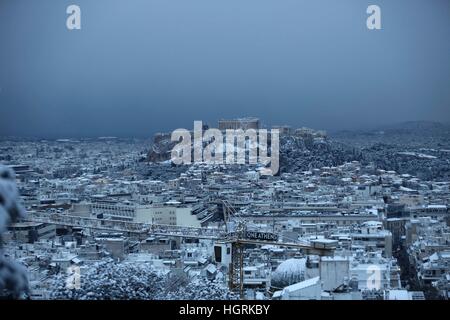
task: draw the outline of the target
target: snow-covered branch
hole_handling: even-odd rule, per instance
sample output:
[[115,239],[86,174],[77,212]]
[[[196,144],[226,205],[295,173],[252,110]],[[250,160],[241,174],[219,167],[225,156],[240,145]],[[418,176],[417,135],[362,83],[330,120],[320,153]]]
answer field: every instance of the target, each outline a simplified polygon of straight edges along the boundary
[[185,300],[189,299],[198,300],[222,300],[237,299],[237,296],[229,292],[228,288],[220,283],[203,280],[198,280],[186,281],[180,278],[177,286],[173,286],[174,276],[169,276],[155,269],[150,265],[144,263],[134,264],[136,263],[116,262],[110,259],[92,265],[81,271],[80,276],[80,285],[77,289],[67,285],[67,275],[63,273],[55,276],[52,287],[56,289],[50,294],[53,299],[98,300]]
[[25,217],[25,211],[20,202],[20,198],[15,181],[15,176],[12,170],[4,166],[0,166],[0,297],[12,298],[15,299],[25,297],[28,292],[28,283],[26,269],[22,266],[15,262],[10,260],[5,257],[2,248],[2,240],[1,235],[10,223],[17,221],[17,219]]

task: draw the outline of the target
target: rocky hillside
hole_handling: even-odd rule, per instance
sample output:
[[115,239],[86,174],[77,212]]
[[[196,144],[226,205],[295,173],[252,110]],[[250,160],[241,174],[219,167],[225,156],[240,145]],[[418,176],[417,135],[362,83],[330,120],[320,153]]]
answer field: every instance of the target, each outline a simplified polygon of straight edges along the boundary
[[148,151],[147,160],[150,162],[156,163],[165,161],[170,159],[171,153],[172,148],[177,144],[171,141],[171,135],[168,133],[159,133],[154,136],[153,143],[149,152]]
[[[364,131],[350,131],[340,132],[330,137],[318,137],[314,135],[285,135],[280,138],[280,172],[298,172],[326,166],[337,166],[349,161],[359,161],[365,164],[373,163],[377,168],[411,174],[425,180],[432,179],[446,180],[450,178],[450,126],[445,124],[430,122],[409,122],[391,126]],[[154,143],[146,159],[151,162],[158,162],[169,160],[171,150],[175,143],[171,142],[169,134],[159,134],[155,136]]]

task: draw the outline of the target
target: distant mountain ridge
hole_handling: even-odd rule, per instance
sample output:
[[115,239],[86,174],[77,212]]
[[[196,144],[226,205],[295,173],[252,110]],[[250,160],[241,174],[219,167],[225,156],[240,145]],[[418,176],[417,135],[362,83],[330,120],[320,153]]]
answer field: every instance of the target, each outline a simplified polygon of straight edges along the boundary
[[450,134],[450,124],[434,121],[408,121],[399,123],[379,126],[374,128],[354,130],[343,130],[335,132],[332,136],[337,138],[344,137],[351,135],[388,135],[420,134],[423,135],[444,136]]

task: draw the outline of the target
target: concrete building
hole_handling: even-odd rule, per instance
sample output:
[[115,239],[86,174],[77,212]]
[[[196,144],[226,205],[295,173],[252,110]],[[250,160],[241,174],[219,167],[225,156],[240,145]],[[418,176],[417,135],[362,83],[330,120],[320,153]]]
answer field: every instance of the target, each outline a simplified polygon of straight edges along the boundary
[[44,239],[50,239],[56,236],[56,227],[57,226],[43,223],[29,222],[22,222],[18,223],[15,223],[8,228],[12,234],[12,238],[21,242],[28,243],[33,243],[39,240]]
[[133,222],[161,224],[197,227],[201,227],[201,222],[196,215],[192,214],[192,208],[188,206],[181,206],[181,203],[177,202],[171,202],[163,204],[153,205],[143,205],[131,204],[111,203],[100,202],[91,204],[93,213],[104,218],[108,217],[115,220],[120,220]]
[[343,257],[336,256],[332,257],[321,257],[320,266],[320,277],[322,281],[323,285],[323,290],[328,291],[332,291],[336,289],[342,285],[349,280],[349,273],[350,261],[348,257]]
[[285,287],[283,290],[277,291],[274,293],[272,298],[275,300],[320,300],[322,291],[320,277],[316,277],[311,279],[310,279]]
[[134,221],[137,222],[149,223],[162,224],[182,226],[197,227],[201,227],[201,221],[196,217],[198,216],[192,214],[192,208],[188,207],[168,206],[161,205],[163,206],[154,206],[137,208]]

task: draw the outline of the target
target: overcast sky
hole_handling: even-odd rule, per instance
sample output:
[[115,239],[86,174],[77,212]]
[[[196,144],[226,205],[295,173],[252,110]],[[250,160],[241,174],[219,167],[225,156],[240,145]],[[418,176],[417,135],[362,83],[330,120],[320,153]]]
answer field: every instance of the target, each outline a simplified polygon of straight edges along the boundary
[[[219,118],[257,116],[267,125],[286,124],[331,130],[354,128],[411,120],[450,120],[450,0],[145,0],[0,0],[0,135],[58,137],[110,135],[148,137],[158,131],[169,131],[176,128],[192,128],[194,120],[202,120],[215,127]],[[382,11],[382,30],[369,31],[366,27],[366,9],[369,4],[378,4]],[[79,4],[82,14],[82,30],[69,31],[66,27],[66,7],[71,4]]]

